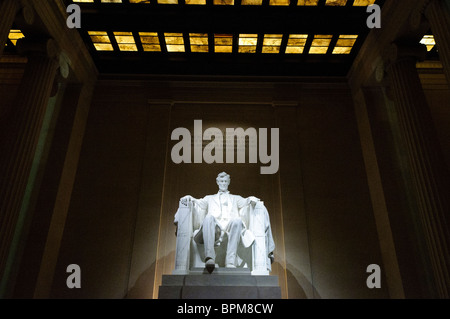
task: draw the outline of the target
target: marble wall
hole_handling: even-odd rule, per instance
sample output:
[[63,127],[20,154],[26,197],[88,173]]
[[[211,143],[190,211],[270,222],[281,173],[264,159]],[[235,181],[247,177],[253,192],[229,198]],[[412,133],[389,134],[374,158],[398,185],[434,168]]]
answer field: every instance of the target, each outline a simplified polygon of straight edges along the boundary
[[[385,285],[380,289],[368,289],[366,267],[370,264],[382,264],[376,228],[373,216],[351,96],[345,82],[291,83],[251,82],[111,81],[99,81],[93,100],[53,284],[51,296],[57,298],[156,298],[162,274],[170,274],[174,264],[175,239],[173,219],[180,197],[187,194],[198,197],[217,192],[215,177],[220,171],[227,171],[232,177],[230,192],[244,196],[254,195],[264,200],[270,214],[276,248],[272,274],[278,276],[283,298],[380,298],[389,297]],[[280,128],[280,167],[275,175],[260,175],[261,163],[217,164],[175,164],[170,155],[171,148],[178,142],[170,140],[170,133],[177,127],[193,128],[195,118],[203,120],[203,128]],[[83,289],[68,290],[66,286],[66,266],[73,263],[81,265]]]

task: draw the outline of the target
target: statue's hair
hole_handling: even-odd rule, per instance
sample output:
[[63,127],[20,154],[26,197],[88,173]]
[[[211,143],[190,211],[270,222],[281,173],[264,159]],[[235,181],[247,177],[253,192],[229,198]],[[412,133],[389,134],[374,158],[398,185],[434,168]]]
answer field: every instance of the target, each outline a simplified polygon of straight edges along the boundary
[[219,178],[223,178],[227,177],[230,182],[231,180],[231,179],[230,175],[225,172],[220,172],[222,173],[219,173],[216,179],[217,181]]

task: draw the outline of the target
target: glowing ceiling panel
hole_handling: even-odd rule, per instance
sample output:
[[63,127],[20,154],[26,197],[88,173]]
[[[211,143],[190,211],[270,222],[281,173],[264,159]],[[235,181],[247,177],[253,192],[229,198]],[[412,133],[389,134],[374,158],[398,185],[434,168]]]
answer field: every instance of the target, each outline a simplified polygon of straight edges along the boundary
[[372,5],[377,1],[375,0],[355,0],[353,6],[367,6]]
[[213,4],[216,5],[234,5],[234,0],[213,0]]
[[258,36],[257,34],[240,34],[239,37],[239,50],[238,48],[239,53],[255,53],[256,51]]
[[334,48],[332,53],[335,54],[350,54],[355,43],[358,37],[358,35],[340,35],[338,40]]
[[191,33],[189,34],[190,46],[191,52],[208,52],[208,34],[204,33]]
[[137,51],[137,47],[132,32],[114,32],[114,35],[120,51]]
[[310,48],[309,53],[312,54],[326,54],[327,52],[332,39],[332,35],[315,35]]
[[[337,36],[336,42],[332,48],[329,48],[332,42],[333,35],[284,34],[264,34],[260,40],[262,42],[259,53],[268,54],[272,53],[301,54],[305,53],[305,48],[308,48],[307,54],[326,54],[330,52],[335,55],[340,54],[350,54],[358,38],[358,35],[341,35]],[[119,50],[124,52],[129,51],[160,52],[162,51],[160,39],[163,39],[167,52],[186,52],[186,46],[189,46],[190,52],[195,53],[209,52],[209,37],[208,33],[190,33],[185,35],[181,33],[138,32],[134,34],[131,32],[120,32],[116,31],[112,33]],[[88,33],[96,50],[99,51],[114,51],[114,45],[106,31],[89,31]],[[258,41],[258,34],[239,34],[238,39],[237,52],[242,53],[257,53]],[[233,53],[233,34],[214,34],[214,52],[219,53]],[[429,51],[433,48],[435,44],[433,36],[425,36],[420,42],[427,45]],[[9,38],[15,44],[18,38],[23,37],[19,30],[11,30]],[[281,53],[282,44],[284,35],[286,38],[286,44]],[[139,40],[143,48],[138,47],[136,40]],[[312,37],[310,47],[307,43],[309,37]],[[186,44],[185,39],[189,39]]]
[[347,0],[326,0],[326,1],[325,5],[328,6],[345,6],[347,2]]
[[305,51],[304,50],[308,36],[307,34],[290,34],[288,40],[285,53],[288,54],[301,54]]
[[160,52],[161,50],[158,34],[157,32],[139,32],[139,36],[142,44],[143,50],[146,52]]
[[427,51],[431,51],[434,47],[436,44],[435,40],[433,35],[426,35],[421,39],[420,43],[426,45],[427,49]]
[[185,49],[183,35],[182,33],[164,33],[167,51],[170,52],[185,52]]
[[206,0],[185,0],[185,3],[188,5],[206,5]]
[[297,5],[300,6],[317,6],[319,1],[320,0],[298,0],[298,1]]
[[288,6],[290,4],[290,0],[270,0],[269,3],[269,5],[278,6]]
[[232,53],[233,38],[232,34],[215,34],[214,37],[214,44],[215,52],[218,53]]
[[263,42],[262,53],[279,53],[283,35],[281,34],[266,34],[265,33]]
[[241,5],[262,5],[262,0],[241,0]]
[[8,37],[11,42],[15,45],[16,45],[18,40],[25,37],[24,36],[22,32],[20,31],[22,30],[15,29],[11,29],[13,30],[10,30]]
[[106,31],[89,31],[88,33],[96,50],[101,51],[114,51],[114,49],[111,43],[111,41]]

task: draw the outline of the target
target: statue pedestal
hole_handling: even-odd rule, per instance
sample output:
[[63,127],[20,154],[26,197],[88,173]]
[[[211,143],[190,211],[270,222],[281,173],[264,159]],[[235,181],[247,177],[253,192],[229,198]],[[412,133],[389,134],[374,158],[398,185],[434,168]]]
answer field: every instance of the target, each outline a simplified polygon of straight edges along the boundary
[[252,276],[249,269],[235,268],[236,269],[222,268],[217,268],[210,274],[203,268],[192,269],[188,275],[163,275],[162,280],[162,284],[159,288],[159,299],[281,299],[281,290],[278,284],[278,276]]

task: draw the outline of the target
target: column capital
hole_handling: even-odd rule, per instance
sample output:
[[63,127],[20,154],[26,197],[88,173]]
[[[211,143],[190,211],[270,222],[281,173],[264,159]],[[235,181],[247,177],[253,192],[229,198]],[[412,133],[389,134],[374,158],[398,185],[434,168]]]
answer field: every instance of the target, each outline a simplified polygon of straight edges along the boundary
[[58,59],[60,52],[60,50],[55,40],[47,38],[42,39],[36,38],[38,39],[30,38],[23,38],[19,39],[16,46],[19,53],[23,55],[30,55],[30,54],[46,56],[46,57],[51,58]]
[[23,0],[17,0],[13,2],[15,2],[16,12],[15,22],[18,26],[19,28],[23,29],[28,26],[30,26],[34,24],[36,20],[36,13],[34,8],[30,2]]
[[439,2],[443,2],[446,0],[419,0],[415,10],[413,11],[416,11],[421,14],[426,14],[427,9],[430,7],[430,4],[438,3]]
[[21,7],[22,5],[21,1],[13,0],[0,0],[0,6],[5,5],[12,5],[15,10],[18,11]]
[[422,24],[424,19],[422,18],[428,18],[429,12],[430,9],[435,5],[444,5],[444,0],[421,0],[416,7],[412,12],[410,16],[409,22],[412,29],[412,30],[416,30],[419,29]]
[[406,44],[408,43],[393,42],[387,49],[385,53],[386,58],[385,59],[388,65],[388,66],[393,64],[402,60],[411,60],[422,61],[426,58],[427,50],[426,46],[422,44]]
[[[434,5],[440,5],[440,8],[445,8],[445,0],[424,0],[421,7],[423,14],[427,15],[429,11],[432,7]],[[450,4],[448,4],[446,9],[450,9]]]
[[436,1],[434,0],[422,0],[422,3],[418,6],[417,11],[418,9],[421,13],[425,13],[426,8],[428,7],[431,2]]
[[27,2],[21,2],[21,10],[19,14],[19,18],[24,22],[29,25],[31,25],[34,23],[35,19],[35,11],[33,7]]

